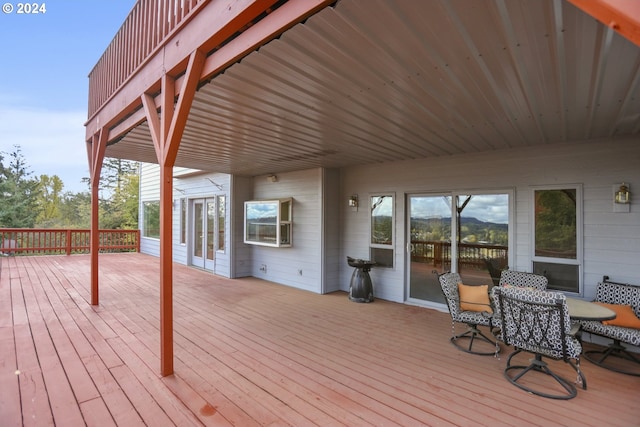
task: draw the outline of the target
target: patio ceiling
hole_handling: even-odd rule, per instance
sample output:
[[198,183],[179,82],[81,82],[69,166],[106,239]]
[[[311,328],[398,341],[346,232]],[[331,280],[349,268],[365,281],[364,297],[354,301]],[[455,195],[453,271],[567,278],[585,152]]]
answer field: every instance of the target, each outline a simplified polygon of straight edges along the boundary
[[[375,1],[339,0],[334,7],[326,8],[241,60],[200,87],[193,104],[176,161],[176,166],[249,176],[319,167],[336,168],[352,165],[438,156],[633,135],[640,134],[640,48],[564,0],[524,1],[485,0],[481,1]],[[157,163],[149,130],[145,121],[106,149],[106,156]]]

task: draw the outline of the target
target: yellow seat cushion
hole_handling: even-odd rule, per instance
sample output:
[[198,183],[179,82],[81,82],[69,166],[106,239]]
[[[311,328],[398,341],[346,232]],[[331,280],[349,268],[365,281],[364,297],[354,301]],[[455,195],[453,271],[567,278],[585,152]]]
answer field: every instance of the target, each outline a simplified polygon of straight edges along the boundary
[[607,320],[603,320],[601,324],[605,325],[618,326],[622,326],[626,328],[631,328],[640,329],[640,321],[634,312],[630,305],[616,304],[608,304],[603,302],[599,302],[595,301],[595,303],[614,311],[615,311],[616,315],[615,319]]
[[615,312],[617,317],[613,318],[615,319],[602,321],[603,325],[610,325],[617,326],[640,329],[640,319],[638,318],[630,305],[611,304],[598,302],[595,303],[608,308]]
[[458,283],[458,290],[460,298],[460,309],[464,311],[471,311],[492,313],[493,311],[490,304],[488,290],[488,285],[466,285],[462,283]]

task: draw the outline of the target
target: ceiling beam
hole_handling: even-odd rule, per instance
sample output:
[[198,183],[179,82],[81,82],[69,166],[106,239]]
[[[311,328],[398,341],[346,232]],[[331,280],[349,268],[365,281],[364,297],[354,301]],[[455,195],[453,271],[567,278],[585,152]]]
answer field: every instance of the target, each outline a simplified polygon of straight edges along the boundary
[[567,0],[572,4],[603,23],[634,43],[640,46],[640,1],[636,0]]

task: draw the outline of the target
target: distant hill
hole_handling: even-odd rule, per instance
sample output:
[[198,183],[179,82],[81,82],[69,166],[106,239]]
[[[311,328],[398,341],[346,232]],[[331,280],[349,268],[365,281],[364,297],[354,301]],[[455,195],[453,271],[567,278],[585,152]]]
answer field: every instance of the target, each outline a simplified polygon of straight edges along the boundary
[[[477,241],[490,242],[494,244],[506,244],[508,241],[508,224],[495,223],[483,221],[473,217],[464,217],[460,219],[463,230],[463,240],[468,239],[472,241]],[[429,240],[447,240],[450,236],[451,217],[442,217],[440,218],[412,218],[411,223],[412,234],[414,238]]]
[[[508,224],[495,223],[483,221],[474,217],[461,217],[461,225],[477,225],[485,227],[489,227],[504,230],[508,230]],[[434,224],[451,224],[451,217],[442,217],[440,218],[411,218],[412,224],[424,224],[428,226]]]

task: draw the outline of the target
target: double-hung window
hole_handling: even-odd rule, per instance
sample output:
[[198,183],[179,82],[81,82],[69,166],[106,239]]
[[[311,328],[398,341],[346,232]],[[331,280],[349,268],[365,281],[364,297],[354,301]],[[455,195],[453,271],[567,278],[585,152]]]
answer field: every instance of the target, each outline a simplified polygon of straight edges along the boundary
[[574,293],[580,293],[581,288],[582,246],[582,188],[578,185],[553,186],[533,189],[533,272],[544,275],[549,279],[549,288]]
[[370,230],[370,255],[371,261],[375,262],[377,267],[394,267],[394,196],[390,194],[376,195],[370,197],[370,213],[371,217]]

